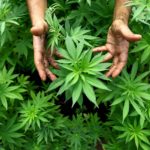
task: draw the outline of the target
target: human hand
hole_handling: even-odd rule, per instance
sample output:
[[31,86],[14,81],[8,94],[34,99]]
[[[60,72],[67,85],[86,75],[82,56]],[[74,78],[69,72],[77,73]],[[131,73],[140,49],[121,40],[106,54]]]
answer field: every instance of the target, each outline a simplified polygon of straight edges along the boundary
[[123,22],[124,21],[118,19],[118,20],[113,21],[113,22],[108,32],[106,45],[94,48],[93,51],[96,52],[108,51],[108,53],[104,59],[104,61],[107,61],[113,58],[113,63],[111,67],[107,73],[106,74],[107,77],[111,76],[114,77],[118,76],[126,64],[127,62],[128,56],[129,42],[133,42],[137,41],[141,39],[141,35],[132,33],[132,32],[128,27],[128,25]]
[[[50,50],[46,50],[45,45],[46,44],[45,37],[45,33],[47,32],[48,28],[48,27],[47,23],[43,21],[38,23],[31,28],[31,31],[33,35],[33,40],[34,56],[34,62],[37,70],[41,79],[42,80],[46,80],[47,77],[49,77],[52,81],[56,79],[56,77],[49,69],[49,62],[54,68],[58,69],[58,65],[57,64],[53,58]],[[55,53],[59,58],[59,53],[58,55],[57,51],[54,51],[54,55]]]

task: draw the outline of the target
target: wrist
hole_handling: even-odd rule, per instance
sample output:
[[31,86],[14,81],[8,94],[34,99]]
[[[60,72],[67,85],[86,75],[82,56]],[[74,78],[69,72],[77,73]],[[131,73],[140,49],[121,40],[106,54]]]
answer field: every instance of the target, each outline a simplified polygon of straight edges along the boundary
[[131,12],[131,7],[126,5],[126,3],[130,0],[114,0],[116,1],[114,13],[113,20],[121,20],[126,24],[128,24],[128,20]]
[[46,23],[44,19],[45,18],[33,18],[35,19],[31,19],[32,23],[32,26],[36,26],[45,24]]
[[128,25],[128,22],[129,14],[123,13],[120,14],[114,17],[113,22],[118,21],[120,21],[127,25]]
[[128,25],[124,22],[124,20],[117,18],[119,19],[114,20],[111,25],[110,28],[111,32],[115,34],[121,33],[120,32],[120,26],[124,25]]
[[38,21],[34,23],[31,29],[31,33],[36,36],[39,36],[44,34],[48,31],[48,27],[47,23],[43,20],[38,20]]

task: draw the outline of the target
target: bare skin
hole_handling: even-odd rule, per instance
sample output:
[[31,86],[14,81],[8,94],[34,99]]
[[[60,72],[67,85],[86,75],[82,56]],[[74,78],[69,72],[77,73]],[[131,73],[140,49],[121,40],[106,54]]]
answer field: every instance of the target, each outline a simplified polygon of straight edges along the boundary
[[[113,64],[109,71],[108,71],[106,75],[114,77],[118,76],[126,64],[128,55],[129,42],[132,41],[137,41],[141,39],[141,35],[133,34],[128,27],[128,20],[130,12],[130,8],[124,6],[125,1],[126,2],[130,0],[116,0],[114,15],[113,22],[108,32],[107,41],[105,45],[103,46],[98,47],[93,50],[95,52],[108,51],[108,55],[106,57],[104,61],[108,61],[108,60],[113,58]],[[47,24],[44,20],[44,14],[47,7],[47,0],[27,0],[27,2],[31,19],[32,23],[31,33],[33,34],[33,38],[34,58],[34,62],[37,70],[41,79],[42,80],[46,80],[47,77],[51,79],[51,80],[55,80],[56,76],[49,70],[49,64],[57,69],[58,67],[50,52],[47,53],[46,49],[45,48],[45,34],[48,28]],[[55,54],[57,55],[57,53],[55,50]]]
[[[44,17],[45,11],[47,7],[47,0],[27,0],[27,2],[31,19],[32,23],[31,33],[33,34],[33,39],[34,57],[34,62],[37,70],[41,79],[42,80],[46,80],[47,77],[51,79],[51,80],[55,80],[56,78],[56,77],[49,69],[49,65],[54,66],[52,67],[58,68],[58,66],[50,53],[50,51],[46,51],[45,44],[45,33],[47,32],[48,26],[46,22],[44,21]],[[54,53],[57,55],[57,52]]]
[[130,12],[130,8],[129,7],[125,7],[124,3],[128,1],[129,0],[116,0],[114,15],[113,23],[112,24],[108,31],[107,40],[106,44],[103,46],[97,47],[92,50],[95,52],[109,51],[104,60],[105,61],[107,61],[113,58],[113,63],[111,67],[107,73],[106,72],[106,76],[112,76],[113,78],[118,76],[126,64],[127,62],[128,56],[129,42],[135,42],[141,39],[141,35],[132,33],[128,26],[128,21]]

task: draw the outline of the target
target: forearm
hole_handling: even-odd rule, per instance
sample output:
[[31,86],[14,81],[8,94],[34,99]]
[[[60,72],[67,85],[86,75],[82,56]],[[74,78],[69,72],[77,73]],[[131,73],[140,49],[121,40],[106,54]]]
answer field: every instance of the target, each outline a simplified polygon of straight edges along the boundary
[[123,21],[124,21],[125,24],[128,24],[129,14],[130,16],[131,8],[129,6],[125,6],[125,3],[129,1],[130,0],[115,0],[115,6],[113,20],[115,20],[119,19]]
[[47,0],[27,0],[28,7],[32,23],[33,27],[38,22],[42,20],[43,22],[44,19],[45,11],[47,7]]

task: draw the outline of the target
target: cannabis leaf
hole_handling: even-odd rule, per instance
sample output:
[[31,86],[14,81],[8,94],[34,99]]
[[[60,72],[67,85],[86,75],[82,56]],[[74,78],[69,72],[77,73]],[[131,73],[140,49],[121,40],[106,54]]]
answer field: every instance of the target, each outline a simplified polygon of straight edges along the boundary
[[63,31],[62,31],[65,37],[67,36],[71,37],[74,43],[76,43],[76,45],[80,42],[89,47],[94,47],[90,44],[93,40],[94,42],[98,40],[98,38],[94,36],[91,36],[90,31],[91,30],[87,30],[80,27],[82,26],[77,26],[76,28],[75,24],[71,26],[69,22],[67,21],[65,22],[66,26],[64,30],[63,28]]
[[45,19],[47,22],[49,26],[48,35],[48,43],[47,47],[51,49],[52,52],[58,45],[59,41],[61,41],[62,36],[61,29],[62,28],[60,24],[58,19],[57,18],[55,14],[54,15],[52,10],[53,10],[50,6],[49,9],[47,9],[45,17]]
[[11,40],[12,40],[12,36],[11,31],[13,31],[13,27],[17,25],[18,26],[19,24],[18,19],[22,17],[25,13],[23,12],[25,12],[24,5],[21,4],[21,5],[17,7],[13,7],[13,4],[8,0],[1,0],[0,3],[0,36],[1,34],[0,39],[0,47],[2,47],[6,41]]
[[138,22],[141,22],[149,26],[150,24],[150,2],[147,0],[142,1],[144,0],[134,0],[132,1],[127,2],[127,6],[132,6],[133,14],[132,20],[134,20]]
[[11,118],[9,118],[9,119],[6,123],[4,120],[2,124],[0,124],[0,140],[2,140],[2,144],[7,145],[9,145],[10,148],[15,148],[22,145],[22,143],[26,140],[23,140],[23,133],[20,132],[19,129],[20,131],[20,127],[19,123],[16,122],[16,116],[15,116]]
[[112,105],[113,106],[119,105],[123,104],[123,112],[122,110],[123,116],[123,122],[127,116],[131,111],[132,110],[131,107],[140,115],[142,120],[146,117],[145,116],[143,112],[141,111],[145,109],[145,107],[150,100],[150,95],[148,91],[150,89],[150,85],[148,83],[144,83],[142,80],[149,74],[149,70],[148,72],[141,73],[139,76],[137,71],[138,69],[138,64],[136,61],[133,66],[130,75],[125,69],[122,73],[121,77],[117,77],[119,78],[115,81],[117,82],[112,83],[111,89],[115,89],[104,98],[104,101],[111,100],[113,100]]
[[129,142],[134,141],[137,149],[140,147],[142,147],[142,148],[147,145],[147,147],[150,146],[150,142],[148,138],[150,136],[150,132],[149,129],[144,128],[146,127],[141,127],[139,124],[139,123],[135,118],[134,121],[132,121],[128,120],[124,122],[125,123],[117,126],[113,126],[114,129],[120,132],[120,136],[119,134],[118,139],[122,139],[126,142]]
[[20,122],[22,127],[25,127],[25,130],[27,130],[31,127],[34,131],[37,128],[41,128],[41,124],[44,123],[48,123],[50,118],[54,118],[54,116],[52,116],[51,112],[58,108],[54,106],[54,104],[49,102],[50,98],[51,100],[52,95],[45,96],[44,92],[39,92],[36,96],[35,93],[31,92],[31,100],[29,100],[25,103],[23,103],[21,108],[20,109]]
[[43,140],[48,144],[51,139],[51,142],[53,142],[57,139],[62,137],[63,136],[61,132],[66,128],[65,124],[67,120],[67,118],[63,117],[62,116],[59,112],[59,110],[57,109],[52,109],[51,111],[51,115],[53,115],[53,117],[52,117],[48,120],[50,121],[43,124],[42,123],[42,127],[38,130],[36,134],[37,136],[37,142],[39,143],[43,141]]
[[3,106],[7,109],[8,109],[8,102],[9,100],[12,104],[13,102],[13,101],[17,99],[18,100],[23,100],[23,98],[22,93],[25,92],[25,89],[20,86],[16,85],[14,85],[14,79],[18,76],[14,74],[13,73],[13,69],[11,69],[7,71],[5,67],[4,67],[2,71],[0,71],[0,90],[1,88],[0,93],[0,100]]
[[100,79],[106,79],[106,77],[100,72],[107,70],[107,67],[110,66],[110,63],[102,63],[103,57],[100,53],[92,58],[92,52],[91,50],[83,51],[83,43],[79,43],[76,47],[71,37],[67,36],[65,41],[67,50],[61,49],[59,49],[59,51],[65,59],[58,60],[59,64],[61,68],[58,74],[58,79],[57,79],[52,83],[50,85],[48,89],[48,91],[54,90],[55,89],[59,87],[58,95],[62,94],[64,92],[69,90],[70,93],[72,98],[73,104],[73,105],[77,102],[82,103],[83,92],[86,95],[89,100],[97,106],[96,98],[94,90],[94,87],[100,89],[109,90],[105,85]]
[[149,41],[150,43],[149,37],[150,39],[150,34],[148,34],[144,35],[144,38],[140,41],[137,43],[137,47],[136,45],[134,49],[133,48],[131,52],[133,53],[137,53],[142,51],[141,55],[140,53],[141,63],[145,63],[149,61],[150,53],[150,46]]

